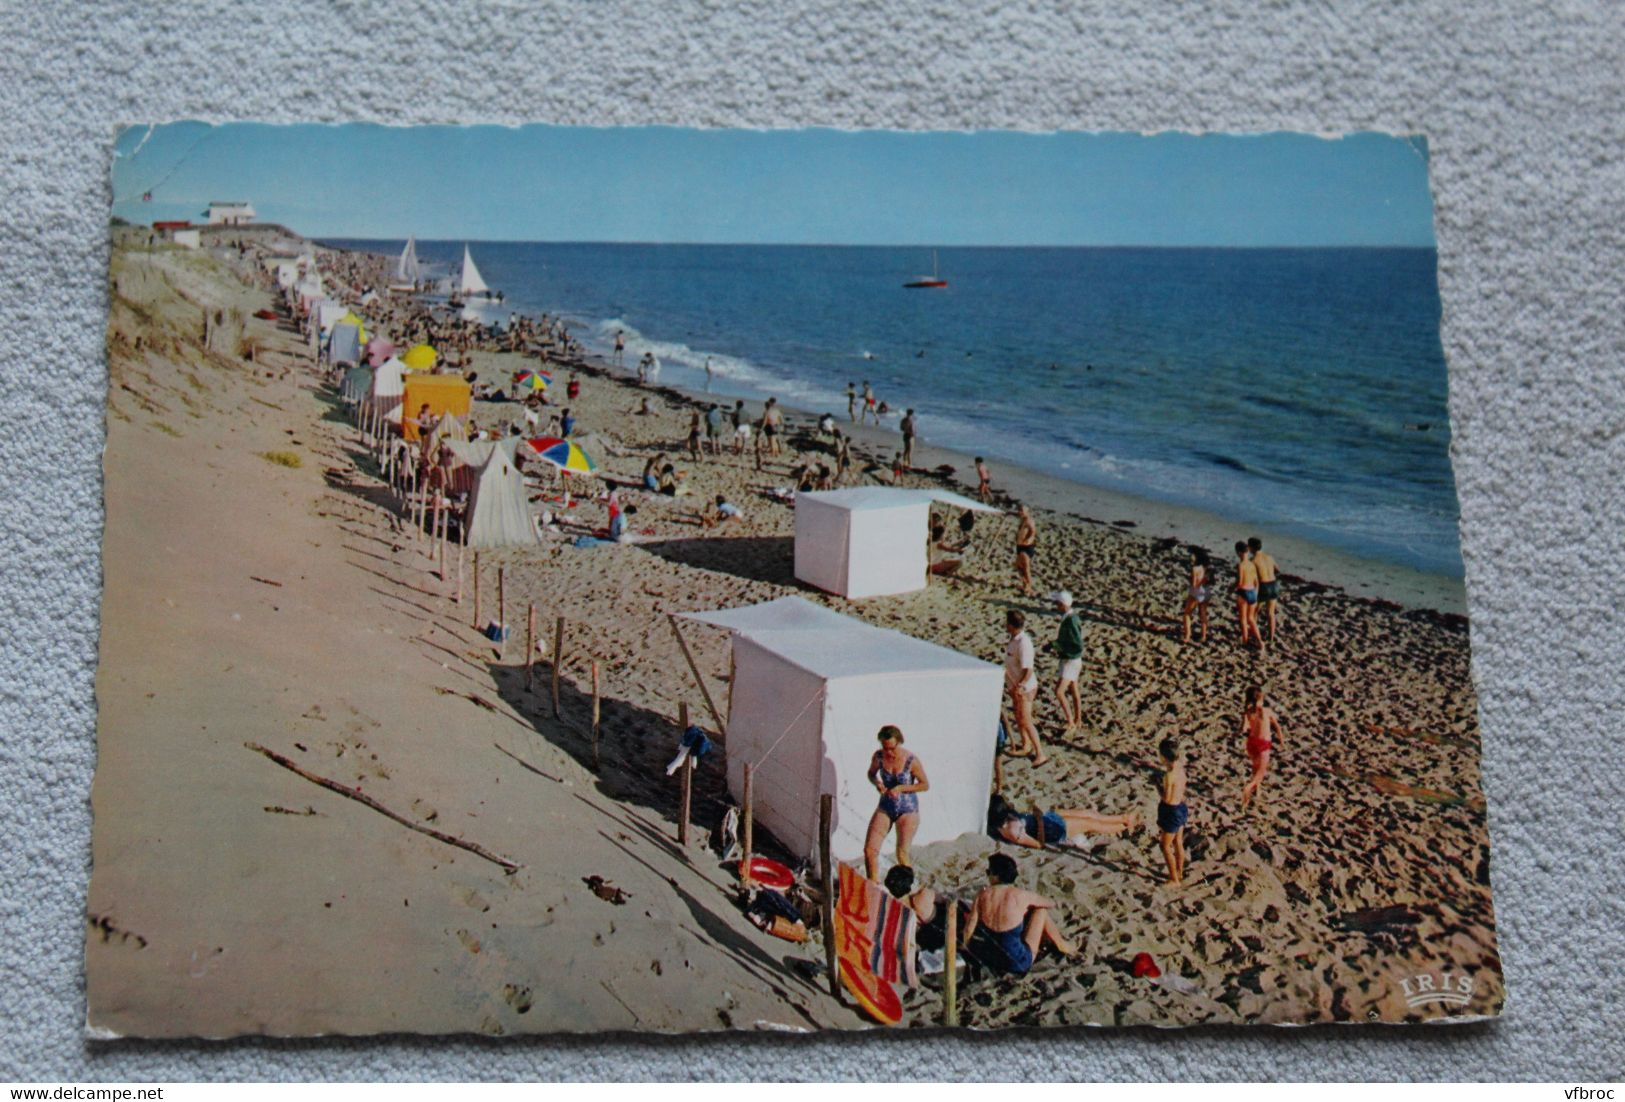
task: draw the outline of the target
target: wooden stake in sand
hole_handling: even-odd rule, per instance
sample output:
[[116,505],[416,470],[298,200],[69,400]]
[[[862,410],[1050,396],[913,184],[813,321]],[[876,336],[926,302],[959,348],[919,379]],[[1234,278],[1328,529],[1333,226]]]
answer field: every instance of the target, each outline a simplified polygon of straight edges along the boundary
[[837,966],[837,947],[834,926],[835,892],[831,847],[833,808],[833,795],[826,793],[820,796],[819,818],[820,822],[820,873],[823,898],[821,910],[827,971],[831,996],[840,999],[840,988]]
[[957,1003],[958,900],[945,897],[940,903],[947,908],[945,915],[945,957],[943,1025],[951,1027],[959,1025]]
[[527,625],[525,671],[525,687],[527,692],[531,691],[533,684],[533,677],[535,646],[536,614],[534,603],[527,605]]
[[466,532],[464,526],[460,523],[456,569],[457,575],[454,603],[461,605],[463,595],[463,572],[464,554],[466,546]]
[[476,630],[483,630],[484,625],[481,621],[480,553],[476,549],[473,554],[472,576],[473,592],[473,625]]
[[420,824],[404,817],[357,789],[307,771],[288,758],[256,743],[246,741],[245,747],[261,754],[285,768],[322,787],[363,804],[408,828],[450,845],[469,851],[501,867],[510,874],[523,867],[517,863],[493,853],[476,844]]
[[751,883],[750,865],[753,853],[753,794],[752,790],[753,772],[752,764],[747,762],[743,767],[742,794],[742,838],[743,852],[739,866],[741,883],[747,886]]
[[[678,843],[685,848],[689,843],[689,823],[691,808],[692,774],[693,758],[691,753],[685,760],[680,771],[680,797],[678,831]],[[688,705],[685,701],[679,703],[679,728],[681,733],[685,735],[689,726],[689,714]]]
[[556,621],[552,662],[552,706],[554,718],[558,718],[560,714],[560,672],[563,659],[563,647],[565,624],[564,616],[559,616]]
[[414,505],[413,521],[414,541],[420,541],[423,536],[424,513],[426,498],[420,491],[417,468],[414,463],[411,468],[411,492]]
[[445,581],[445,546],[441,528],[442,518],[441,495],[436,488],[431,525],[431,558],[438,548],[438,557],[439,577],[441,581]]
[[592,698],[591,731],[593,757],[595,770],[599,769],[599,740],[600,718],[600,687],[599,664],[597,660],[593,659],[590,664],[590,674]]
[[498,626],[498,655],[499,661],[505,658],[507,630],[505,611],[505,567],[499,565],[498,576],[498,587],[499,609],[497,622]]
[[703,698],[719,732],[726,737],[726,726],[718,712],[704,679],[701,674],[685,640],[677,624],[676,614],[668,614],[668,621],[700,689]]

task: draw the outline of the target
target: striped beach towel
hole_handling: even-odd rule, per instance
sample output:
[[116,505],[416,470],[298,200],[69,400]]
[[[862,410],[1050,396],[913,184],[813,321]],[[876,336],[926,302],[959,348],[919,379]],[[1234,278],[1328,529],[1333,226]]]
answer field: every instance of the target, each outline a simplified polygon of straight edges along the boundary
[[873,976],[890,984],[901,983],[910,988],[918,985],[915,956],[915,934],[917,917],[904,901],[896,900],[879,885],[868,880],[849,866],[840,864],[838,916],[839,954],[856,964],[861,961]]

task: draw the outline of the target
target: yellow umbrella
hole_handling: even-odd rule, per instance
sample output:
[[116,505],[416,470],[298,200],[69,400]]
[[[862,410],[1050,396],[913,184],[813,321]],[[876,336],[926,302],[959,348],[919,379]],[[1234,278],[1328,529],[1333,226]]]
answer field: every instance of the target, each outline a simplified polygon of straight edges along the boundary
[[434,348],[427,344],[417,344],[400,357],[402,361],[410,370],[425,371],[432,369],[437,359],[438,354]]
[[352,324],[357,327],[359,335],[359,342],[364,346],[368,338],[362,319],[352,311],[347,311],[345,315],[338,320],[337,324]]

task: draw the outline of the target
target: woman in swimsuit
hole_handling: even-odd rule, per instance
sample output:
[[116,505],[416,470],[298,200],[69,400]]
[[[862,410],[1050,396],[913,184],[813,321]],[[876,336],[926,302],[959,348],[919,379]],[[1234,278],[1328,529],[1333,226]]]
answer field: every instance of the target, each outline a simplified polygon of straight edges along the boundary
[[1021,505],[1019,511],[1020,519],[1015,539],[1016,553],[1015,567],[1020,583],[1020,592],[1026,596],[1034,596],[1031,574],[1031,562],[1036,550],[1036,525],[1026,505]]
[[659,474],[663,467],[665,460],[665,454],[661,452],[646,462],[642,474],[642,481],[644,489],[651,492],[658,492],[660,488],[659,481]]
[[1208,610],[1210,595],[1209,560],[1205,550],[1195,548],[1193,552],[1188,594],[1182,610],[1183,642],[1191,643],[1191,620],[1193,612],[1199,612],[1201,631],[1201,642],[1206,643],[1208,634]]
[[1272,751],[1278,747],[1283,734],[1281,726],[1273,710],[1265,706],[1263,692],[1260,686],[1251,686],[1246,690],[1241,728],[1241,733],[1245,738],[1245,748],[1251,764],[1251,777],[1242,790],[1241,808],[1244,812],[1249,801],[1258,794],[1263,777],[1268,767]]
[[918,793],[928,791],[929,783],[922,765],[916,757],[902,749],[903,736],[898,726],[888,725],[881,728],[877,736],[882,748],[873,755],[867,777],[880,794],[879,804],[868,825],[864,853],[868,880],[879,881],[879,854],[885,839],[894,824],[897,830],[896,855],[898,865],[911,866],[909,848],[919,824]]

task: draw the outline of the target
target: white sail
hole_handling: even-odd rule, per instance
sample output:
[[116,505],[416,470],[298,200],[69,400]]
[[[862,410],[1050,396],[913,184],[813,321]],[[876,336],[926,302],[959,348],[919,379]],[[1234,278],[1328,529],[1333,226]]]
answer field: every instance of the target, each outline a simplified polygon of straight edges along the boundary
[[421,273],[420,267],[415,250],[415,238],[410,236],[397,264],[396,277],[399,282],[407,284],[414,284],[419,280]]
[[479,294],[485,294],[490,290],[480,274],[472,259],[468,246],[465,243],[465,249],[460,289],[464,295]]

